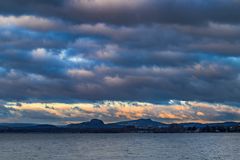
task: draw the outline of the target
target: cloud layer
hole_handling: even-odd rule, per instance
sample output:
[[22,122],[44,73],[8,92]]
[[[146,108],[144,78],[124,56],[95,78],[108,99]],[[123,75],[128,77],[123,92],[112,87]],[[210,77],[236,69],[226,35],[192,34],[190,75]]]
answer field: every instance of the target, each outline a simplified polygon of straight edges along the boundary
[[[152,103],[158,103],[167,102],[173,99],[180,101],[192,101],[223,104],[230,104],[234,106],[239,106],[240,100],[240,19],[240,2],[236,0],[210,0],[206,1],[196,0],[189,1],[185,0],[137,0],[133,1],[119,0],[23,0],[0,1],[0,100],[4,102],[32,102],[71,103],[87,101],[93,103],[106,100],[115,101],[140,101]],[[24,4],[24,7],[19,7],[19,4]]]
[[89,120],[94,118],[98,118],[103,120],[106,122],[113,122],[127,120],[132,119],[149,118],[163,122],[167,123],[196,122],[204,123],[211,122],[234,121],[239,121],[240,112],[239,108],[226,105],[216,104],[202,103],[190,101],[175,101],[171,100],[166,104],[157,104],[138,102],[103,101],[96,103],[77,103],[73,104],[55,103],[7,103],[2,109],[1,107],[0,116],[5,118],[1,121],[3,122],[7,120],[10,121],[44,123],[49,123],[49,122],[58,124],[71,123],[75,123]]

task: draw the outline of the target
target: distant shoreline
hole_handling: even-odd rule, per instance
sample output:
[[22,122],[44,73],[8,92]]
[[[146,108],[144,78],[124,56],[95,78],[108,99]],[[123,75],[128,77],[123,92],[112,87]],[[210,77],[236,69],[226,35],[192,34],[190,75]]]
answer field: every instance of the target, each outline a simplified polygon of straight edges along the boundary
[[15,123],[0,124],[0,133],[240,133],[240,123],[236,122],[212,123],[207,124],[195,123],[168,124],[161,123],[150,119],[142,119],[129,121],[117,122],[118,123],[105,124],[102,120],[94,119],[90,121],[77,124],[71,124],[63,126],[58,126],[46,124],[27,124]]

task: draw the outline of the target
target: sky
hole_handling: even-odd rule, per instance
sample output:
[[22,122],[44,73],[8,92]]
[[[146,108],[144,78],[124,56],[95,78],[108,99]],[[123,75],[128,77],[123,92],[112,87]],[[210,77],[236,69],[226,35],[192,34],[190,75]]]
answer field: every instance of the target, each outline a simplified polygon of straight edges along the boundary
[[235,0],[99,0],[9,0],[0,2],[0,123],[44,123],[59,124],[76,123],[96,118],[109,122],[145,118],[149,118],[166,123],[198,122],[205,123],[209,122],[240,121],[240,1]]

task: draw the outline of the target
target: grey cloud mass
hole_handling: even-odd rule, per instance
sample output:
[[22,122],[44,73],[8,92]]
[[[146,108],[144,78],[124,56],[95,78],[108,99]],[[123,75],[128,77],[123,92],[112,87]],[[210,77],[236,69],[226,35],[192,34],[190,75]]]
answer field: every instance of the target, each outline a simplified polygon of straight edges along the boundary
[[20,0],[0,1],[0,100],[7,101],[61,102],[84,101],[98,101],[109,100],[159,102],[172,100],[198,101],[240,104],[240,8],[240,2],[236,0],[210,0],[206,1],[198,0],[136,0],[132,1],[122,0]]
[[[236,23],[240,20],[239,7],[240,3],[236,0],[207,0],[209,1],[195,0],[190,1],[188,0],[138,0],[130,1],[124,0],[120,1],[118,0],[114,1],[108,0],[51,0],[47,1],[29,0],[11,0],[0,2],[1,10],[1,14],[29,14],[40,15],[40,16],[61,18],[70,21],[78,23],[90,23],[103,22],[115,24],[138,24],[149,23],[194,24],[205,24],[210,21],[221,23]],[[24,7],[19,7],[19,4],[24,4]]]

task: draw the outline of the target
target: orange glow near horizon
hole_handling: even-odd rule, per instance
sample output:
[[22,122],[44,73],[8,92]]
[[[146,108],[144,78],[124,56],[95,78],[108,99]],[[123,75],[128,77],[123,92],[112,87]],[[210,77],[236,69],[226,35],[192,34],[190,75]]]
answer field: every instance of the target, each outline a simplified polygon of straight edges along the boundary
[[[206,103],[193,102],[183,103],[177,105],[173,104],[165,105],[146,103],[138,102],[132,102],[106,101],[102,103],[76,103],[72,104],[56,103],[21,103],[21,106],[15,104],[17,103],[8,103],[7,107],[15,109],[15,113],[23,111],[43,112],[59,118],[71,119],[72,118],[88,118],[88,120],[95,118],[103,119],[106,122],[112,122],[122,120],[131,120],[145,118],[149,118],[167,123],[196,122],[206,123],[209,122],[222,121],[217,119],[216,120],[212,119],[214,116],[217,117],[221,114],[226,113],[231,113],[240,114],[240,109],[235,107],[223,105],[214,105]],[[63,122],[67,123],[68,119]]]

